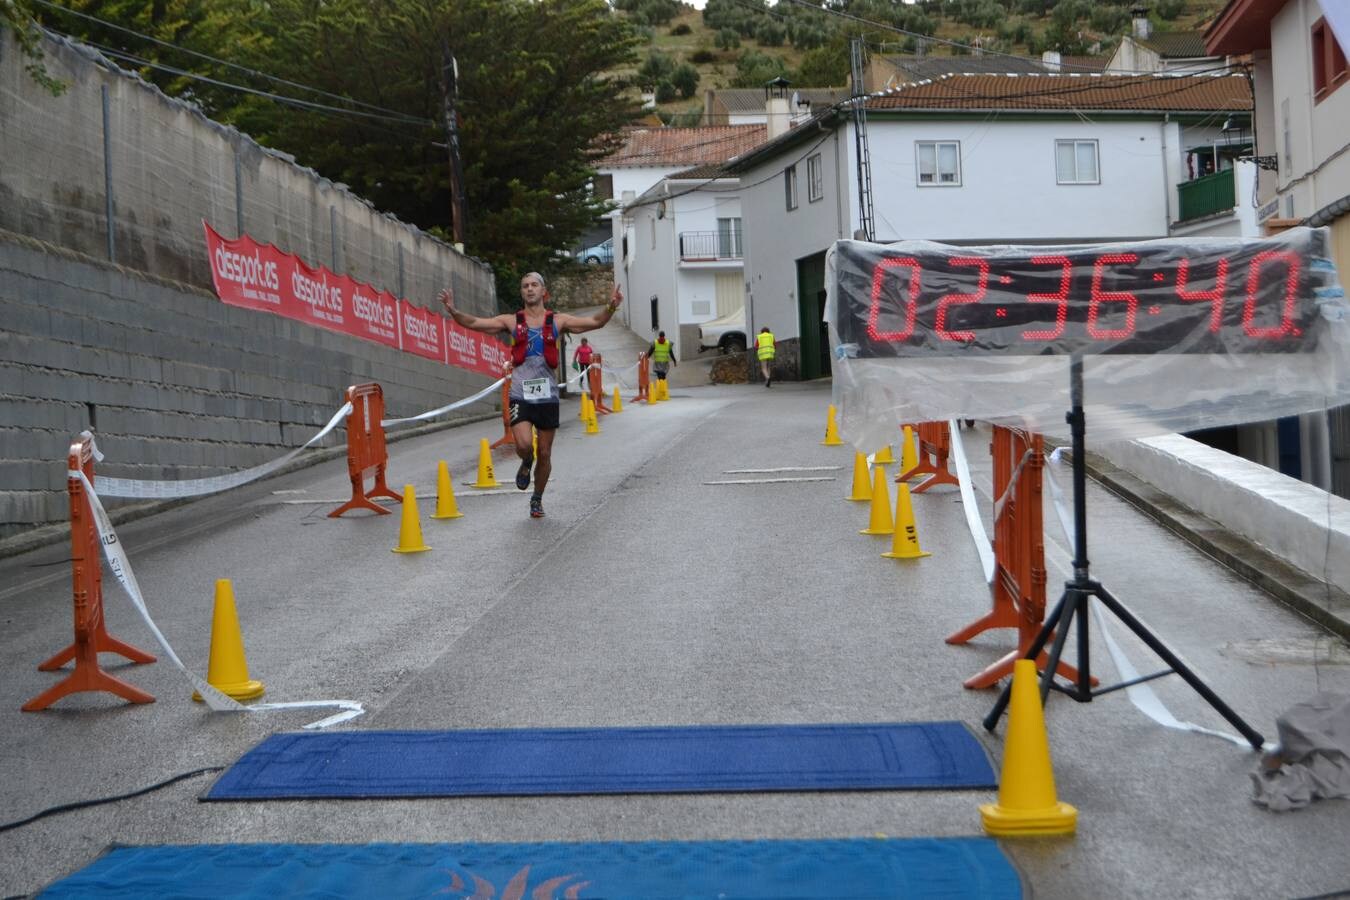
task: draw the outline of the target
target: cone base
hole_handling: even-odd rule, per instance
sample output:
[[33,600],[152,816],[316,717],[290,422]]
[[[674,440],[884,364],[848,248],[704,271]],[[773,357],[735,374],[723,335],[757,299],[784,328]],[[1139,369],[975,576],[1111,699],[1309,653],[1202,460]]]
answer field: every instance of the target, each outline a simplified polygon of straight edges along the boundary
[[[253,680],[228,684],[212,684],[216,689],[235,700],[240,701],[256,699],[264,694],[265,688],[262,682]],[[193,691],[192,699],[197,702],[204,702],[199,692]]]
[[828,440],[828,439],[821,442],[824,446],[839,446],[845,443],[841,440]]
[[452,513],[436,513],[432,514],[431,518],[436,519],[449,519],[458,518],[464,515],[460,512],[457,511]]
[[893,529],[875,529],[869,528],[858,531],[860,534],[873,535],[883,535],[887,536],[895,534],[894,533]]
[[400,547],[392,548],[392,552],[399,553],[414,553],[428,551],[432,549],[428,546],[424,544],[423,545],[411,547]]
[[870,502],[872,498],[870,495],[866,496],[853,496],[851,495],[845,498],[846,500],[854,502]]
[[997,837],[1040,836],[1070,835],[1075,833],[1077,813],[1076,808],[1066,803],[1058,802],[1051,806],[1032,810],[1020,810],[1003,808],[996,804],[986,804],[979,807],[984,828],[987,834]]
[[473,483],[465,482],[466,486],[476,489],[490,489],[504,487],[506,483],[496,482],[488,482],[484,483],[474,482]]
[[932,555],[929,551],[921,551],[915,552],[906,552],[898,553],[891,551],[882,553],[881,556],[885,558],[898,559],[914,559],[928,557]]

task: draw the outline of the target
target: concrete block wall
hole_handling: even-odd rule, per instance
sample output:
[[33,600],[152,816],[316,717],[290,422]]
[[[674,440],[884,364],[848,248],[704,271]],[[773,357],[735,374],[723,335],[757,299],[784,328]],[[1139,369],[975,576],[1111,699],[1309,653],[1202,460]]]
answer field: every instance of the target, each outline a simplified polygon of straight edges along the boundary
[[[107,459],[96,470],[105,475],[159,480],[206,477],[252,466],[277,458],[310,438],[338,410],[347,385],[375,380],[382,385],[389,417],[409,416],[479,391],[489,378],[346,335],[336,334],[267,313],[226,306],[209,291],[131,270],[20,235],[0,231],[0,541],[37,527],[68,520],[64,462],[72,438],[91,426]],[[463,418],[493,413],[496,397],[461,412]],[[342,447],[346,434],[340,427],[326,438],[326,446]]]

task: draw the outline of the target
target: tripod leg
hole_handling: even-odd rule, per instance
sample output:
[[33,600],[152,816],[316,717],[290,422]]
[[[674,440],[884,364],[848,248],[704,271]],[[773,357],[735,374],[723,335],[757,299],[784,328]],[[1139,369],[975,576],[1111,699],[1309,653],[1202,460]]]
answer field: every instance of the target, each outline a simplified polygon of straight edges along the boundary
[[1094,583],[1092,593],[1203,698],[1245,737],[1254,750],[1260,750],[1264,743],[1263,736],[1249,725],[1229,707],[1174,654],[1101,585]]
[[[1023,658],[1035,660],[1039,655],[1063,614],[1068,594],[1067,590],[1044,621],[1042,627]],[[1001,691],[994,706],[983,720],[983,726],[989,731],[993,731],[1010,701],[1011,678]],[[1052,673],[1058,662],[1057,654],[1047,670]]]

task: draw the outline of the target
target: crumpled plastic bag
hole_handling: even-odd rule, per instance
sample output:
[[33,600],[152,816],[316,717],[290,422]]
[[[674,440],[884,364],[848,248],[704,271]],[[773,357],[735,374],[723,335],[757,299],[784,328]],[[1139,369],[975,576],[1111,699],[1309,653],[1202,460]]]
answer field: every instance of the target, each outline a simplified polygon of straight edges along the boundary
[[1255,802],[1277,812],[1302,808],[1319,799],[1350,798],[1350,694],[1320,693],[1310,699],[1295,705],[1277,718],[1278,745],[1274,750],[1264,754],[1256,770],[1251,773]]

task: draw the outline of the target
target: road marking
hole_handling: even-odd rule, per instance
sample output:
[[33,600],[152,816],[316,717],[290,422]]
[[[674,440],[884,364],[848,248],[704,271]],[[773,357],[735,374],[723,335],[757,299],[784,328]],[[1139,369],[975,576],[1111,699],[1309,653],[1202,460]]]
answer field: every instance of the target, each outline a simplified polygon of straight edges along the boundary
[[842,466],[803,466],[799,467],[755,468],[725,470],[723,474],[748,474],[790,472],[835,471],[842,469]]
[[833,481],[837,480],[832,476],[819,477],[778,478],[762,479],[750,479],[707,481],[703,482],[704,485],[765,484]]

